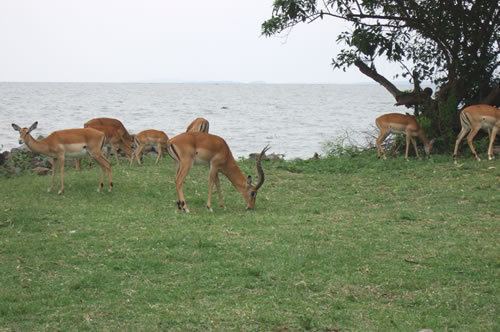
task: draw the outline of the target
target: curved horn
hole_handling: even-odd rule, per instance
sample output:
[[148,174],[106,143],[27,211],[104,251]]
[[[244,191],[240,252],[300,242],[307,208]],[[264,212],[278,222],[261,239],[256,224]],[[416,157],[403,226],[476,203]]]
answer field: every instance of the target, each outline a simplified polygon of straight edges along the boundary
[[263,156],[264,156],[266,151],[268,151],[270,147],[268,146],[266,146],[261,152],[259,156],[256,159],[256,165],[258,176],[258,182],[255,187],[255,190],[257,190],[261,187],[264,182],[265,176],[264,178],[264,173],[261,164],[261,160]]

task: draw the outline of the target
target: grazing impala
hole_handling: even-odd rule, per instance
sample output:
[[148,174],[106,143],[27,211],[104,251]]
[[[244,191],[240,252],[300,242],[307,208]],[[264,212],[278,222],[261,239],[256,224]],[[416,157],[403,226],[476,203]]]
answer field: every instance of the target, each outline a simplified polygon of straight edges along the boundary
[[189,212],[182,188],[183,182],[194,162],[199,161],[207,162],[210,167],[208,185],[208,191],[207,208],[212,212],[211,203],[211,197],[214,184],[217,189],[220,207],[224,206],[218,173],[220,172],[226,176],[237,190],[241,193],[249,210],[254,208],[257,193],[264,181],[264,173],[261,164],[261,158],[270,147],[264,148],[256,160],[256,166],[259,178],[257,184],[253,185],[251,176],[246,177],[239,168],[225,140],[218,136],[200,132],[187,132],[172,138],[169,142],[167,150],[170,156],[177,162],[176,187],[178,198],[177,204],[180,211]]
[[376,119],[376,124],[380,131],[380,133],[376,141],[378,158],[382,157],[386,160],[385,152],[382,146],[382,144],[389,134],[394,133],[401,133],[406,135],[406,142],[405,159],[409,160],[408,157],[410,140],[415,150],[416,156],[419,157],[415,137],[419,137],[423,142],[426,155],[430,154],[434,140],[429,141],[420,126],[416,120],[415,116],[407,114],[389,113],[381,116]]
[[189,125],[186,130],[186,132],[203,132],[208,133],[209,129],[209,121],[203,118],[196,118],[196,119],[192,121]]
[[146,145],[151,144],[156,144],[157,155],[158,154],[155,164],[157,164],[159,160],[163,155],[163,151],[167,148],[167,144],[169,139],[165,132],[159,130],[149,129],[150,130],[145,130],[135,135],[135,139],[136,149],[134,156],[130,163],[132,165],[134,157],[140,165],[141,163],[140,158],[144,149]]
[[117,119],[111,118],[95,118],[88,121],[84,124],[84,128],[94,128],[104,132],[108,141],[114,142],[115,146],[112,145],[113,151],[117,147],[121,148],[125,153],[129,159],[132,159],[133,154],[132,145],[134,142],[132,135],[130,135],[122,123],[122,122]]
[[480,129],[486,130],[489,135],[488,158],[490,160],[494,159],[493,150],[493,144],[500,128],[500,109],[494,106],[483,104],[472,105],[465,108],[460,112],[461,130],[456,140],[453,157],[456,161],[459,144],[467,134],[467,142],[476,160],[481,161],[473,145],[473,140]]
[[99,164],[102,170],[98,191],[102,191],[104,173],[107,174],[109,181],[109,192],[113,188],[111,165],[102,154],[102,147],[104,143],[105,137],[103,133],[94,129],[90,128],[67,129],[53,132],[45,138],[40,140],[34,139],[29,132],[36,129],[38,122],[34,122],[29,128],[20,128],[17,124],[12,124],[13,129],[20,133],[20,143],[25,143],[31,151],[49,156],[53,158],[51,162],[52,166],[52,175],[50,191],[54,188],[54,181],[55,169],[58,163],[60,169],[61,185],[58,195],[64,192],[64,165],[65,157],[78,156],[87,153]]

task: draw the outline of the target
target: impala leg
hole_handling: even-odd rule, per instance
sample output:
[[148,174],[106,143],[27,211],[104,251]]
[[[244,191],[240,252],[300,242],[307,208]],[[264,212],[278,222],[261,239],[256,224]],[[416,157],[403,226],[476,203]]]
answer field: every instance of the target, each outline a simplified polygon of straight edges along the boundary
[[386,159],[385,152],[382,146],[382,144],[389,134],[389,132],[385,130],[381,129],[378,137],[376,140],[377,152],[378,158],[384,157],[382,158],[385,159]]
[[141,147],[143,146],[139,145],[138,145],[135,150],[133,154],[132,153],[132,158],[130,162],[130,166],[131,164],[132,166],[134,159],[136,160],[138,164],[140,164],[139,155],[141,151]]
[[112,144],[111,147],[115,157],[117,164],[119,163],[118,153],[118,149],[116,145],[114,144]]
[[178,196],[178,202],[177,200],[178,209],[184,212],[189,212],[189,211],[184,195],[183,190],[183,186],[184,180],[188,173],[192,165],[192,161],[179,161],[179,163],[175,181],[176,181],[176,189]]
[[496,138],[496,136],[498,132],[498,127],[494,126],[490,133],[490,138],[488,150],[488,160],[490,160],[494,159],[493,150],[493,145]]
[[408,162],[408,157],[409,147],[411,139],[411,134],[408,132],[407,131],[405,135],[406,137],[406,143],[405,154],[405,158]]
[[53,190],[54,186],[55,173],[57,166],[58,163],[57,158],[54,158],[50,160],[51,166],[52,175],[51,176],[51,184],[47,191],[50,192]]
[[453,157],[455,160],[456,161],[458,153],[458,149],[460,144],[463,139],[467,134],[470,130],[470,128],[463,125],[455,143]]
[[223,196],[221,188],[220,181],[218,174],[218,171],[215,175],[214,179],[217,190],[218,195],[219,205],[220,207],[224,207],[224,203]]
[[162,156],[162,150],[161,143],[157,143],[157,158],[155,162],[155,166],[156,165]]
[[111,165],[109,162],[102,154],[98,153],[94,153],[90,156],[97,162],[101,168],[101,173],[100,180],[98,188],[98,192],[101,192],[103,188],[104,175],[106,174],[108,178],[109,182],[109,187],[108,191],[111,192],[113,187],[112,176]]
[[474,156],[477,161],[480,161],[480,159],[477,153],[473,144],[473,140],[480,128],[481,127],[474,127],[470,132],[467,137],[467,142]]
[[60,176],[61,186],[59,191],[58,192],[59,195],[63,193],[64,191],[64,168],[65,160],[64,156],[62,156],[58,158],[59,165],[60,171]]
[[208,192],[207,205],[207,209],[211,212],[213,212],[213,210],[211,206],[212,193],[215,185],[215,177],[217,173],[217,169],[215,167],[211,166],[210,168],[208,182]]
[[139,164],[142,164],[143,150],[144,152],[145,145],[141,145],[140,148],[139,153],[137,155],[137,160]]
[[417,145],[416,143],[416,139],[412,137],[411,141],[414,148],[415,152],[417,158],[420,158],[418,151]]
[[75,160],[75,169],[78,171],[82,170],[81,169],[81,159],[79,158]]

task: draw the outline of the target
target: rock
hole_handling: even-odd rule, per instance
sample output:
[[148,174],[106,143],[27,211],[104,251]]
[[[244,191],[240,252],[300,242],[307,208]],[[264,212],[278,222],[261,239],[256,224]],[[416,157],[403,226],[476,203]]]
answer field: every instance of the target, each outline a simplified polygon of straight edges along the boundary
[[39,175],[47,175],[51,170],[50,168],[42,167],[36,167],[32,169],[33,172]]
[[[284,154],[270,153],[272,154],[267,155],[266,153],[263,157],[262,160],[271,161],[279,161],[284,160]],[[249,159],[256,159],[259,154],[260,153],[253,153],[249,154]]]
[[283,154],[272,153],[268,155],[266,155],[267,160],[275,161],[278,160],[284,160],[284,156],[286,156]]
[[50,168],[51,166],[51,164],[46,156],[38,155],[36,156],[34,156],[31,160],[31,165],[34,167]]
[[0,165],[2,165],[7,162],[7,161],[10,157],[10,153],[9,151],[5,151],[0,154]]

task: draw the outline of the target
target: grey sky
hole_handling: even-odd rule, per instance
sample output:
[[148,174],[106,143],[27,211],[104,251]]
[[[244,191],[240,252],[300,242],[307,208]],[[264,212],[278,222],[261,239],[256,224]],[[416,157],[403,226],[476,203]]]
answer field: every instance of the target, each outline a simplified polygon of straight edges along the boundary
[[[104,82],[143,81],[263,81],[275,83],[306,83],[323,82],[340,83],[369,82],[370,80],[356,70],[333,71],[330,65],[331,58],[341,47],[335,44],[336,35],[345,28],[342,22],[330,20],[297,27],[287,36],[267,38],[260,36],[260,24],[271,15],[272,0],[196,0],[190,1],[164,0],[0,0],[0,81],[99,81]],[[397,65],[383,64],[379,68],[388,77],[397,70]]]

